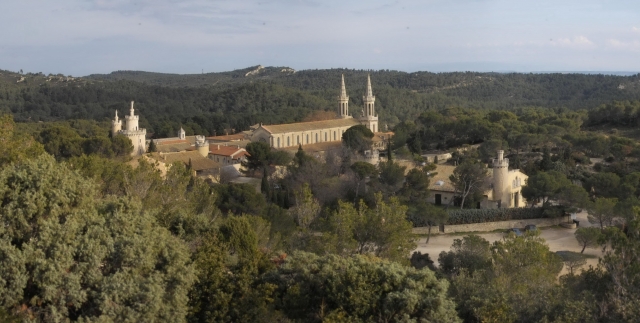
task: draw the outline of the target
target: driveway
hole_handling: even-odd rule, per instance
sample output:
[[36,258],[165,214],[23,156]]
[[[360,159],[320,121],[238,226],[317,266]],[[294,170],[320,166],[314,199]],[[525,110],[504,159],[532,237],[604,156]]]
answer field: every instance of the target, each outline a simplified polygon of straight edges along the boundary
[[[541,228],[541,237],[545,240],[551,251],[569,251],[580,252],[582,248],[578,243],[574,236],[575,229],[567,229],[560,227],[549,227],[547,228]],[[426,238],[420,238],[415,251],[419,251],[422,253],[428,253],[433,261],[438,265],[438,256],[443,251],[449,251],[454,239],[460,239],[469,234],[436,234],[431,236],[429,243],[426,243]],[[505,233],[499,232],[489,232],[485,233],[474,233],[492,243],[505,237]],[[577,218],[580,222],[580,227],[586,227],[593,226],[588,222],[586,212],[577,214]],[[603,255],[600,247],[594,249],[586,248],[583,254],[599,257]],[[598,258],[587,258],[587,264],[582,268],[588,268],[589,265],[594,266],[598,265]],[[564,268],[561,274],[565,274],[566,270]]]

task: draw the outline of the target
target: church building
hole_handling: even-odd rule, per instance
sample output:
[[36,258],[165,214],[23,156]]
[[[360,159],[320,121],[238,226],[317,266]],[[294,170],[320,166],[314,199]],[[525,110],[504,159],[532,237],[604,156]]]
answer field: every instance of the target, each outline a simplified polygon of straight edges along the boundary
[[122,120],[118,119],[117,109],[115,112],[115,118],[112,122],[112,128],[111,132],[112,136],[119,134],[126,136],[130,139],[134,148],[131,155],[136,156],[143,155],[146,151],[146,129],[139,129],[139,116],[134,114],[134,101],[131,101],[130,114],[125,117],[125,126],[123,130]]
[[379,132],[378,121],[378,117],[375,112],[375,96],[373,96],[370,77],[367,78],[367,86],[365,95],[363,96],[364,108],[361,116],[354,118],[349,113],[349,98],[347,94],[344,79],[342,75],[341,93],[338,97],[338,110],[337,119],[276,125],[260,125],[251,136],[251,141],[256,142],[260,141],[268,143],[272,148],[282,148],[326,142],[336,142],[342,140],[342,134],[351,127],[357,125],[364,125],[374,133]]

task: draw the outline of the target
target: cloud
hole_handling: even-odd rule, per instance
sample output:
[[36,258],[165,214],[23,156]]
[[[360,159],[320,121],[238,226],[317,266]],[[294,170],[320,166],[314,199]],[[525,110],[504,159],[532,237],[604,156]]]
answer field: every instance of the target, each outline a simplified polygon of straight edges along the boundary
[[633,26],[631,30],[631,31],[636,33],[640,33],[640,28]]
[[636,40],[628,41],[623,41],[616,39],[610,39],[606,42],[611,48],[623,50],[631,50],[636,51],[640,50],[640,41]]
[[578,36],[571,38],[559,38],[550,40],[552,46],[564,47],[571,48],[591,48],[595,46],[595,44],[585,36]]

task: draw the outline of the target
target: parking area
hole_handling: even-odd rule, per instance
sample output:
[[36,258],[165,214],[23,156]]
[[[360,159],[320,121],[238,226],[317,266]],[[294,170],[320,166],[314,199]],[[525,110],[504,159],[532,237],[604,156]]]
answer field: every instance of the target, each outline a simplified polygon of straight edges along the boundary
[[[582,248],[575,239],[574,235],[575,229],[567,229],[560,227],[550,227],[548,228],[541,228],[541,237],[544,238],[552,252],[567,250],[566,251],[580,252]],[[458,239],[469,234],[443,234],[441,235],[432,235],[428,244],[426,242],[426,237],[419,239],[416,251],[423,253],[428,253],[433,261],[437,263],[438,255],[443,251],[449,251],[454,239]],[[584,268],[588,268],[589,265],[596,266],[598,262],[598,257],[602,256],[602,252],[600,248],[594,249],[587,248],[583,254],[595,256],[597,258],[588,258],[587,263]],[[475,233],[492,243],[505,237],[505,231],[499,232]],[[586,212],[577,214],[577,218],[580,222],[580,227],[584,227],[593,226],[588,222]]]

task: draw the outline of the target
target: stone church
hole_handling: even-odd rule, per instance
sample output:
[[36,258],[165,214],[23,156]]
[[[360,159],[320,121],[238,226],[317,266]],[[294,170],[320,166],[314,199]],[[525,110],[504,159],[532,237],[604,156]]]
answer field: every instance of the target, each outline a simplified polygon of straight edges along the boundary
[[364,106],[361,116],[354,118],[349,113],[349,98],[347,94],[344,79],[342,75],[341,93],[338,97],[338,112],[337,119],[276,125],[264,125],[260,124],[258,128],[254,130],[250,138],[252,142],[265,142],[274,148],[284,148],[326,142],[337,142],[342,140],[342,134],[351,127],[357,125],[364,125],[374,133],[379,132],[378,121],[378,117],[375,112],[375,97],[372,91],[370,78],[368,75],[367,82],[366,92],[363,98]]
[[114,135],[121,134],[127,137],[131,140],[133,147],[132,156],[138,156],[144,154],[146,151],[146,129],[139,129],[139,116],[134,114],[134,101],[131,101],[130,114],[125,117],[125,126],[123,130],[122,120],[118,119],[117,109],[115,112],[115,117],[112,121],[112,127],[111,132],[113,137]]

